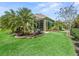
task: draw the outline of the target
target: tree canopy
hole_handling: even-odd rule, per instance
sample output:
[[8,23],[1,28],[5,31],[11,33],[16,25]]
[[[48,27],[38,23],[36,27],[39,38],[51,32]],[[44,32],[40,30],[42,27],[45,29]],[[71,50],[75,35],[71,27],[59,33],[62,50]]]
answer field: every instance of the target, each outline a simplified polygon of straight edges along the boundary
[[0,18],[1,19],[0,22],[2,26],[2,28],[5,28],[10,29],[14,32],[17,31],[25,33],[30,32],[32,32],[34,28],[33,26],[35,25],[35,20],[32,12],[30,12],[32,11],[27,8],[21,8],[19,9],[16,11],[15,11],[11,9],[9,11],[5,11],[5,14],[2,16]]

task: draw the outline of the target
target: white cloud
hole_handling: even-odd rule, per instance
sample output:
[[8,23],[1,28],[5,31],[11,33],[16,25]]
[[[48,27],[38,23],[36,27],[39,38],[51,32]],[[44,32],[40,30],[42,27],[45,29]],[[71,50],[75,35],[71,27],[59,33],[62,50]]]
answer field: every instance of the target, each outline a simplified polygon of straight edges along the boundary
[[79,3],[79,2],[76,2],[73,4],[78,5]]
[[46,5],[43,3],[39,4],[38,3],[38,7],[44,7]]
[[0,6],[0,16],[5,14],[4,13],[4,12],[9,10],[10,9],[16,10],[17,8],[8,7]]
[[74,6],[79,8],[79,2],[75,2],[74,5]]
[[0,5],[0,10],[5,10],[10,8],[7,7],[1,7]]
[[15,8],[10,7],[6,7],[2,6],[4,7],[0,6],[0,11],[5,11],[11,9],[12,9],[16,10],[17,8],[13,7]]
[[54,11],[58,11],[58,9],[61,4],[62,3],[40,3],[40,5],[39,3],[35,9],[37,9],[37,11],[42,12],[49,12],[50,10],[50,12]]
[[77,10],[77,11],[79,15],[79,2],[75,2],[74,5]]
[[59,3],[51,3],[49,6],[50,8],[59,6]]

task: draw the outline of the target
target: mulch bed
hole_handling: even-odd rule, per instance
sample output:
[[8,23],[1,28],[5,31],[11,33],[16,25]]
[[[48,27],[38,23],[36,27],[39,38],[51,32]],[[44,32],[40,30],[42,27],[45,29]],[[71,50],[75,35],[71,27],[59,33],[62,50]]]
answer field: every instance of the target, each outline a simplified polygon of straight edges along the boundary
[[35,38],[41,36],[45,35],[43,34],[45,33],[35,33],[23,35],[19,36],[21,35],[16,35],[15,33],[11,35],[15,36],[15,38]]

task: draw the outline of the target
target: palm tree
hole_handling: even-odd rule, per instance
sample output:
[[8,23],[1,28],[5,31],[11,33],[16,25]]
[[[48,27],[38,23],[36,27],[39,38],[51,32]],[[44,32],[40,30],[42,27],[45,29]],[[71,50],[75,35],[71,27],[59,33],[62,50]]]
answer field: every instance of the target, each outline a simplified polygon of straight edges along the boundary
[[28,33],[33,31],[34,30],[35,20],[35,19],[31,11],[32,10],[30,10],[26,8],[20,8],[20,10],[19,8],[17,12],[18,18],[19,18],[21,23],[20,23],[22,28],[23,28],[24,33]]
[[5,14],[4,15],[0,17],[1,21],[1,23],[2,27],[7,29],[11,29],[12,32],[25,33],[33,32],[34,30],[35,23],[35,19],[31,11],[32,10],[30,10],[26,8],[22,8],[18,9],[17,11],[15,11],[11,9],[9,11],[5,11]]
[[17,22],[16,24],[16,18],[17,20],[16,14],[14,10],[10,9],[9,11],[5,11],[5,13],[2,17],[1,15],[1,19],[0,17],[1,21],[2,28],[11,29],[13,31],[14,31],[17,25],[16,26]]

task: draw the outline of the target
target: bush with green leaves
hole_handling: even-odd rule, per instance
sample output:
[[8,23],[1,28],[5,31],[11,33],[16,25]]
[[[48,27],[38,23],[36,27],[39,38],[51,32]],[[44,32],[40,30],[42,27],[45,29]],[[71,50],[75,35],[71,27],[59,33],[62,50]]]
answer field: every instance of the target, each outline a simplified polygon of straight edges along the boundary
[[74,36],[75,40],[79,40],[79,28],[72,28],[71,31],[71,35]]
[[66,25],[65,24],[65,23],[59,20],[57,21],[55,21],[53,26],[52,29],[52,30],[61,31],[65,30]]

